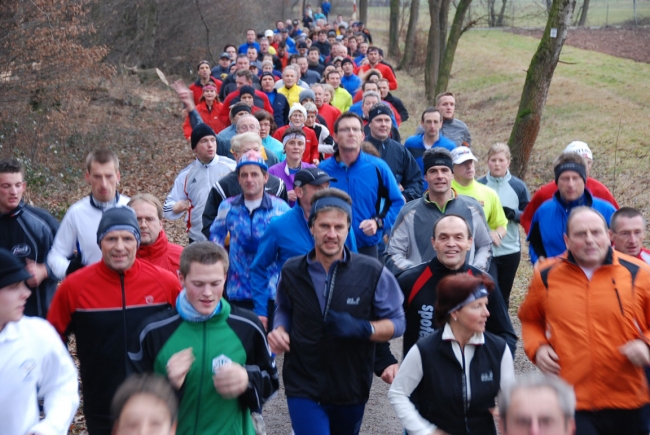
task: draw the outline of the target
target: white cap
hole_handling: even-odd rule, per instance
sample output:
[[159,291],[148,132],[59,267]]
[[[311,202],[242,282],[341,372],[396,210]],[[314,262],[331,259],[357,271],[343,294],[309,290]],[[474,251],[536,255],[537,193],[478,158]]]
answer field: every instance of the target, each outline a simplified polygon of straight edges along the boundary
[[451,152],[453,164],[461,164],[468,160],[473,160],[478,162],[477,158],[473,154],[470,148],[466,146],[459,146],[454,149]]
[[294,103],[290,109],[289,114],[289,119],[295,111],[298,111],[302,113],[305,118],[307,117],[307,112],[303,105],[302,105],[299,103]]
[[573,141],[564,149],[563,153],[575,153],[580,155],[593,161],[593,155],[587,143],[580,141]]
[[268,38],[268,37],[272,37],[274,36],[274,32],[272,30],[268,29],[264,32],[264,36]]

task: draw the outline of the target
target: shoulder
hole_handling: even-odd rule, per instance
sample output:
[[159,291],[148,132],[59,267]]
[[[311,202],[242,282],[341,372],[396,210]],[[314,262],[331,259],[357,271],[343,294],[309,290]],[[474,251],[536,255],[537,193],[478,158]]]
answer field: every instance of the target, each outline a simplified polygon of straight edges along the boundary
[[410,289],[428,267],[429,262],[425,262],[405,270],[396,278],[401,288],[406,289]]
[[423,148],[423,140],[422,142],[423,135],[413,135],[406,139],[404,146],[407,147],[411,148],[416,147]]
[[[139,264],[138,278],[142,280],[149,281],[153,278],[161,284],[168,285],[172,285],[174,288],[179,287],[179,282],[177,277],[171,272],[147,261],[141,260],[136,258],[136,260]],[[182,247],[169,243],[170,249],[173,245],[177,250],[179,247],[182,252]]]
[[488,183],[487,175],[477,179],[476,181],[484,185],[487,185]]
[[38,346],[42,346],[51,347],[51,344],[61,340],[60,337],[52,325],[45,319],[34,317],[23,316],[16,324],[21,335],[21,338],[39,342]]
[[464,129],[468,129],[468,126],[461,120],[457,118],[454,118],[453,123],[454,126],[459,127]]
[[382,263],[377,259],[366,255],[354,253],[349,253],[350,256],[347,263],[351,268],[357,267],[361,265],[368,267],[376,271],[381,272],[384,267]]
[[258,317],[253,311],[235,306],[231,305],[231,311],[229,315],[229,319],[242,323],[249,327],[256,329],[259,333],[265,336],[266,335],[263,331],[263,326]]

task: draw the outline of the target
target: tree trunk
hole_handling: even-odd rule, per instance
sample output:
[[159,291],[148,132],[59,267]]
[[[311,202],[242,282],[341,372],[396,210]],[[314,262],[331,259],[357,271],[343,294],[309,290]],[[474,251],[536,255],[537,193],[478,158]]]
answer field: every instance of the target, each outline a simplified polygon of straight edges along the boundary
[[504,18],[507,2],[507,0],[502,0],[502,5],[497,21],[496,26],[499,27],[503,27],[504,23]]
[[358,0],[358,4],[359,20],[363,22],[367,25],[368,17],[368,0]]
[[404,69],[413,63],[415,48],[415,38],[419,13],[420,0],[412,0],[411,2],[410,13],[406,36],[404,51],[404,55],[401,62],[398,67],[398,70]]
[[488,23],[489,27],[496,27],[497,17],[496,19],[495,6],[496,0],[488,0],[487,5],[488,3]]
[[450,4],[451,0],[440,0],[439,24],[440,26],[440,53],[439,51],[440,58],[440,62],[442,62],[442,57],[446,47],[448,24],[448,20]]
[[[532,59],[528,69],[516,118],[508,143],[512,153],[512,163],[511,170],[513,174],[523,179],[525,174],[530,156],[539,132],[541,119],[551,81],[565,40],[577,0],[553,0],[545,30],[537,50]],[[556,37],[551,38],[551,28],[557,32]]]
[[578,25],[579,27],[583,27],[585,26],[587,17],[590,0],[584,0],[579,20]]
[[458,4],[446,46],[440,67],[439,74],[436,86],[436,95],[446,91],[448,86],[451,71],[457,46],[462,33],[462,28],[467,10],[471,4],[472,0],[460,0]]
[[[390,0],[389,34],[388,56],[394,59],[399,57],[400,52],[399,45],[399,27],[400,5],[400,0]],[[418,0],[414,0],[415,2],[420,1]]]
[[428,0],[430,17],[430,25],[427,48],[427,56],[425,68],[425,93],[428,104],[435,107],[435,91],[440,64],[441,35],[440,28],[440,20],[441,2],[446,0]]

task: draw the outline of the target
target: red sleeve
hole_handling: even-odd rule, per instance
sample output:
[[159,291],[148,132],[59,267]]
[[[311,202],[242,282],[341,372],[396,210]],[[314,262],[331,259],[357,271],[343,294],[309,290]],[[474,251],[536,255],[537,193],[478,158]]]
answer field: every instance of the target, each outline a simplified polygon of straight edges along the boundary
[[315,160],[319,160],[320,158],[318,147],[319,144],[318,139],[314,131],[308,128],[308,132],[311,133],[312,138],[311,147],[310,159],[307,163],[313,164],[314,159]]
[[188,87],[193,91],[195,105],[199,105],[200,99],[202,95],[202,88],[193,83],[193,84]]
[[65,333],[71,321],[71,315],[74,309],[70,294],[72,290],[68,280],[64,280],[55,293],[52,303],[48,312],[47,319],[61,336],[64,342],[66,341]]
[[231,93],[227,96],[222,104],[221,110],[220,112],[219,119],[225,127],[230,126],[231,123],[229,118],[230,104],[235,95],[234,91],[233,93]]
[[283,127],[281,127],[277,129],[272,136],[279,141],[282,142],[282,135],[285,130],[285,128]]
[[596,197],[606,201],[613,205],[617,209],[621,208],[609,190],[605,185],[598,181],[592,178],[588,178],[587,181],[586,186],[592,194]]
[[382,102],[388,105],[391,109],[395,118],[397,123],[397,127],[399,127],[401,125],[402,121],[401,116],[399,113],[391,103],[382,100]]
[[183,132],[186,139],[188,139],[191,137],[192,129],[189,117],[189,115],[188,115],[185,120],[183,124]]
[[530,231],[530,226],[534,215],[537,209],[547,200],[551,198],[557,189],[555,182],[551,181],[537,190],[533,196],[530,202],[525,209],[520,218],[520,223],[525,230],[527,235]]
[[389,82],[389,89],[391,90],[395,90],[399,87],[398,86],[397,80],[391,68],[387,66],[384,67],[382,72],[383,78],[387,79]]
[[361,101],[363,96],[363,92],[364,91],[360,90],[356,92],[356,93],[353,97],[353,103],[355,103]]
[[217,89],[217,94],[220,92],[222,84],[222,81],[219,79],[212,76],[209,78],[214,82]]

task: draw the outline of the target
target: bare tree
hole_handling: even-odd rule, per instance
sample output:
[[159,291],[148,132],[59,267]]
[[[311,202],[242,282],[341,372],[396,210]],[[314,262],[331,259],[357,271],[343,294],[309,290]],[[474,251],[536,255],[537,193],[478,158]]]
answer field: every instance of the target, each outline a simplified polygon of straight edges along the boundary
[[525,174],[530,156],[540,129],[541,119],[552,78],[560,56],[575,7],[577,0],[553,0],[544,34],[529,66],[516,118],[508,143],[512,152],[512,162],[511,171],[517,176],[523,179]]
[[499,13],[496,25],[498,27],[503,27],[504,25],[504,18],[507,4],[507,0],[502,0],[502,4],[501,9]]
[[413,62],[415,50],[415,38],[419,14],[420,0],[411,0],[409,19],[405,41],[404,54],[400,63],[397,69],[404,69]]
[[425,69],[425,95],[429,105],[435,105],[435,91],[440,67],[441,55],[442,36],[440,30],[440,18],[441,4],[443,0],[428,0],[430,20],[430,25],[428,37],[426,62]]
[[368,0],[359,0],[358,3],[359,20],[365,23],[367,23],[368,13]]
[[400,54],[399,43],[399,27],[400,5],[400,0],[390,0],[389,30],[389,34],[388,55],[393,58],[398,58]]
[[471,4],[472,0],[460,0],[458,4],[443,56],[440,66],[439,74],[436,86],[436,95],[446,91],[448,86],[449,80],[457,46],[460,38],[465,29],[463,29],[463,24],[465,20],[465,15]]
[[590,0],[584,0],[581,8],[580,11],[579,19],[577,25],[580,27],[584,27],[586,23],[589,8],[590,2]]

